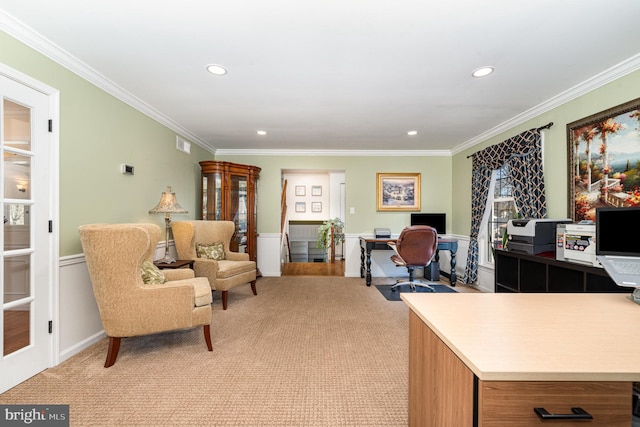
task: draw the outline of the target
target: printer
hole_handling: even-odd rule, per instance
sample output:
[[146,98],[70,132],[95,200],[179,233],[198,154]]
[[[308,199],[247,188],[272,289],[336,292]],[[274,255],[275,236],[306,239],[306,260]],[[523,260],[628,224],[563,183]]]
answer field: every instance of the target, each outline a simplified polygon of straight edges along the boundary
[[391,237],[391,233],[389,228],[374,228],[374,235],[376,239],[392,238]]
[[513,219],[508,221],[507,226],[507,232],[508,238],[507,249],[511,251],[535,255],[543,252],[554,251],[556,240],[556,228],[558,224],[567,224],[572,223],[572,219]]

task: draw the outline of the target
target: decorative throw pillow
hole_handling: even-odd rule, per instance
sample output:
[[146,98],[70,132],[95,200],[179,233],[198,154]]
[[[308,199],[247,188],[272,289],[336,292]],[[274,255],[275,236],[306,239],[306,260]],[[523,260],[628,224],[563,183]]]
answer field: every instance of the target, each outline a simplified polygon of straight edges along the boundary
[[196,251],[197,257],[210,259],[217,260],[223,260],[226,258],[225,255],[224,246],[223,242],[215,242],[217,243],[208,244],[196,243]]
[[142,279],[145,284],[163,284],[167,281],[161,270],[150,261],[144,261],[141,267]]

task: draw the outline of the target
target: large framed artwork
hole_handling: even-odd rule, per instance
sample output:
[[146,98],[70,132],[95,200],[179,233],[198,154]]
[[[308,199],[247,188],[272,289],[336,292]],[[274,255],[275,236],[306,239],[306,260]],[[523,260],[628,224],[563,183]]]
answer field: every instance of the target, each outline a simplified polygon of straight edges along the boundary
[[600,207],[615,207],[640,206],[640,98],[634,100],[571,123],[567,124],[568,184],[568,211],[574,221],[595,220],[595,208]]
[[377,185],[376,198],[378,211],[420,211],[420,173],[377,173]]

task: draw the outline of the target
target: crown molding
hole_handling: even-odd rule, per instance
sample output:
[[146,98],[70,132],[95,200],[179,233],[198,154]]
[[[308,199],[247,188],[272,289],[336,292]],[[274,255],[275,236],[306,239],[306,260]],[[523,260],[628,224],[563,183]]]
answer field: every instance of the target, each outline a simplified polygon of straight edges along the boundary
[[449,157],[453,154],[448,150],[305,150],[301,149],[297,150],[272,149],[274,150],[264,149],[259,149],[255,150],[247,149],[216,149],[215,155],[226,155],[249,156],[253,155],[260,156],[320,156],[337,157],[341,156],[370,157],[412,156],[413,157]]
[[640,53],[639,53],[588,79],[536,106],[469,140],[453,148],[451,151],[453,155],[457,154],[478,144],[485,141],[490,138],[515,127],[523,123],[579,97],[584,95],[630,73],[640,69]]
[[114,83],[91,67],[76,58],[25,24],[0,9],[0,29],[19,41],[108,93],[177,133],[177,134],[209,151],[214,152],[215,148],[203,140],[175,122],[148,104]]

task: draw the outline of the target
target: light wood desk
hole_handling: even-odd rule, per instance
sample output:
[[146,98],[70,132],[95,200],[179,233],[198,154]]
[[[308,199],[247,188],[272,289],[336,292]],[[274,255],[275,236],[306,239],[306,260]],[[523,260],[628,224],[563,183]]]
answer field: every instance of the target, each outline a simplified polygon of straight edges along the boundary
[[[547,426],[533,410],[540,407],[555,415],[573,414],[571,408],[580,407],[594,418],[586,426],[630,426],[632,418],[632,383],[640,380],[640,306],[621,294],[550,294],[404,293],[400,296],[410,308],[409,341],[409,425],[414,426]],[[585,426],[584,421],[561,420],[552,422],[553,426]]]

